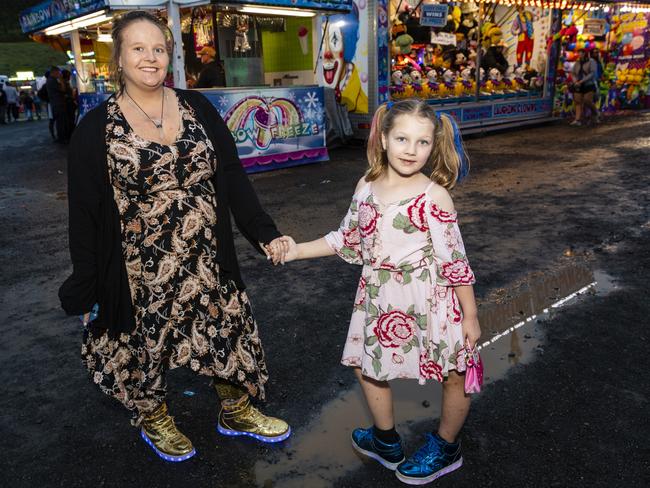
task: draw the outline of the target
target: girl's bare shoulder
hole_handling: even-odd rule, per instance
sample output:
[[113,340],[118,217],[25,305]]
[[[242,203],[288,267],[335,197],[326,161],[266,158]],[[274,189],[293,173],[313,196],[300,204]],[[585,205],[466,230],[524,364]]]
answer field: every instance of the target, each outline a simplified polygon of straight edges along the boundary
[[455,211],[454,204],[451,196],[448,190],[442,186],[437,183],[433,182],[427,193],[433,203],[441,209],[446,212],[451,212]]

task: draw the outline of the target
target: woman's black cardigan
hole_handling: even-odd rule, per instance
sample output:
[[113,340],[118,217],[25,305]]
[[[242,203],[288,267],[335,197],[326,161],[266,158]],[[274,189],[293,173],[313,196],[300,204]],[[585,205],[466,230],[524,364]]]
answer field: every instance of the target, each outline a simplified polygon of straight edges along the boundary
[[[79,315],[89,312],[95,303],[99,303],[99,317],[92,323],[92,327],[109,330],[114,336],[135,329],[135,322],[128,279],[122,248],[120,217],[114,198],[112,186],[109,182],[106,145],[107,101],[84,116],[74,133],[69,147],[68,164],[69,240],[73,272],[60,288],[59,295],[63,309],[70,315]],[[232,135],[216,109],[201,93],[187,90],[176,90],[177,97],[191,106],[215,149],[217,161],[213,182],[217,197],[217,257],[221,276],[233,280],[242,291],[245,287],[241,278],[235,250],[230,219],[230,211],[243,235],[262,253],[259,243],[267,243],[280,236],[272,219],[264,212],[240,162]]]

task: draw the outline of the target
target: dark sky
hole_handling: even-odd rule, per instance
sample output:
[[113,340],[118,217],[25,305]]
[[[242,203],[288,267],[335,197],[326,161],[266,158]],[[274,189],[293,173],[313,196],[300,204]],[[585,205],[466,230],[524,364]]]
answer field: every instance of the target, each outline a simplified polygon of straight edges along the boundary
[[22,34],[18,20],[20,11],[42,2],[44,0],[0,0],[0,12],[3,12],[0,16],[0,42],[21,41],[25,41],[29,39]]

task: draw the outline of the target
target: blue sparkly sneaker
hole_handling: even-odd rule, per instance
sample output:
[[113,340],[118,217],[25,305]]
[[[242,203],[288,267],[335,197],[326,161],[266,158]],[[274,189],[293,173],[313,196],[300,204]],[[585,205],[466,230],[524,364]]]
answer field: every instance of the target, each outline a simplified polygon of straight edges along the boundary
[[421,485],[429,483],[461,467],[463,462],[460,442],[452,443],[448,443],[438,435],[430,434],[426,434],[426,443],[411,456],[397,467],[396,475],[399,480],[407,484],[414,485]]
[[402,446],[401,440],[394,443],[385,443],[374,436],[373,427],[367,429],[357,428],[352,433],[352,446],[358,452],[377,461],[387,468],[394,471],[399,464],[403,462],[405,458]]

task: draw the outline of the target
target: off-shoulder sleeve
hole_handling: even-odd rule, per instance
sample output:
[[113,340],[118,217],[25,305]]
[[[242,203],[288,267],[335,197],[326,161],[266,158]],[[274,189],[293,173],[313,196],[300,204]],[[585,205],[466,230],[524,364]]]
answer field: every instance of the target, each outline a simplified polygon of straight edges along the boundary
[[467,258],[464,245],[458,224],[456,212],[447,212],[441,209],[431,201],[427,208],[427,216],[433,248],[433,254],[437,266],[436,283],[443,286],[452,286],[471,285],[475,283],[475,277]]
[[331,248],[336,252],[336,254],[346,261],[352,264],[363,265],[361,245],[361,238],[358,226],[358,202],[354,196],[346,215],[342,221],[338,230],[331,232],[325,236],[326,241]]

